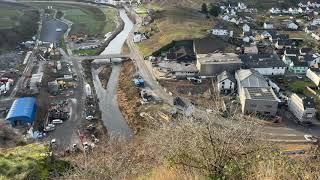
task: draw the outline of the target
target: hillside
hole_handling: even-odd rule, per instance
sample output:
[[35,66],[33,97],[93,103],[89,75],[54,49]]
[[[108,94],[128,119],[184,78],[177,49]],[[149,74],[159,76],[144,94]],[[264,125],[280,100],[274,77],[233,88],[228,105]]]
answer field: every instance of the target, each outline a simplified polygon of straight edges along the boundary
[[40,144],[29,144],[29,145],[6,149],[2,150],[0,148],[0,179],[46,179],[54,174],[59,175],[69,167],[69,163],[59,160],[54,160],[54,158],[49,158],[48,153],[48,147]]

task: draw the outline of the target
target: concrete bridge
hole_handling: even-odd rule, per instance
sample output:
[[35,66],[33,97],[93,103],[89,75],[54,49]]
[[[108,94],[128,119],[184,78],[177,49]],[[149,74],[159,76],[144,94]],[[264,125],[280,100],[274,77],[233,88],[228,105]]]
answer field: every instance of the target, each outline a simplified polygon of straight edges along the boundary
[[107,59],[111,60],[109,59],[126,59],[130,57],[129,55],[115,54],[108,54],[110,55],[105,55],[89,56],[74,56],[72,57],[79,60],[92,59],[99,60],[99,59],[103,60]]

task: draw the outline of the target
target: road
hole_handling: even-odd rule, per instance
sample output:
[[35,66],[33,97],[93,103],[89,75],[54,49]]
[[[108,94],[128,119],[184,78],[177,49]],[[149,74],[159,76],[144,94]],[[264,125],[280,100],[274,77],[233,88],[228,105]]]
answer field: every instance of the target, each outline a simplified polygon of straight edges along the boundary
[[[59,49],[62,55],[62,61],[65,61],[73,64],[72,71],[77,75],[79,80],[77,84],[78,84],[78,87],[74,90],[73,91],[74,93],[71,99],[68,99],[70,110],[70,118],[62,124],[57,127],[55,131],[49,133],[47,139],[49,140],[53,138],[55,138],[59,144],[59,146],[63,149],[69,147],[73,144],[75,143],[79,143],[78,131],[81,127],[82,123],[84,119],[83,114],[84,110],[85,98],[85,94],[84,79],[82,71],[81,65],[78,60],[75,59],[70,56],[68,56],[61,48]],[[59,99],[56,97],[54,97],[54,99]],[[65,99],[68,97],[64,97]]]
[[[138,48],[133,42],[133,33],[139,29],[141,25],[141,19],[139,18],[133,28],[128,38],[127,39],[127,43],[131,51],[130,56],[134,59],[139,71],[144,78],[147,86],[149,86],[152,91],[166,102],[172,105],[172,97],[164,91],[164,90],[157,82],[152,72],[152,68],[144,62],[144,59],[140,52]],[[308,129],[300,127],[296,125],[289,125],[285,127],[269,127],[271,126],[260,127],[261,133],[266,135],[268,139],[273,141],[292,142],[304,142],[303,135],[307,133],[315,135],[320,135],[319,128],[310,128]],[[212,120],[215,121],[220,125],[231,127],[237,122],[233,121],[227,121],[212,117]],[[205,111],[197,110],[199,114],[204,115],[206,114]],[[69,2],[67,3],[79,4],[79,2]],[[109,98],[110,101],[114,101],[115,99]],[[116,104],[112,105],[117,109]],[[113,86],[117,86],[114,83]],[[111,113],[115,113],[112,110]],[[51,1],[54,2],[56,1]]]
[[138,31],[141,26],[141,22],[142,22],[141,18],[136,18],[136,23],[129,36],[127,40],[127,43],[130,50],[130,57],[135,60],[136,66],[138,67],[140,75],[142,75],[145,81],[146,86],[147,86],[159,97],[169,104],[173,104],[173,97],[166,93],[161,85],[159,85],[153,73],[152,72],[152,67],[148,67],[148,65],[146,64],[142,54],[141,54],[139,49],[133,41],[134,33]]
[[[156,79],[152,71],[152,67],[148,64],[145,61],[139,50],[139,49],[133,41],[133,32],[137,32],[141,25],[141,18],[137,17],[137,22],[134,27],[127,40],[127,43],[131,52],[130,55],[136,62],[137,68],[138,66],[139,71],[144,78],[147,84],[152,90],[156,94],[166,102],[172,105],[173,97],[166,93],[163,88],[158,84]],[[318,127],[309,128],[301,127],[296,124],[292,123],[293,124],[287,125],[284,127],[273,127],[269,126],[257,127],[261,133],[261,134],[266,136],[269,141],[282,142],[304,142],[306,141],[304,137],[305,134],[311,134],[316,136],[320,136],[320,128]],[[213,117],[212,115],[208,115],[205,110],[202,110],[196,107],[195,116],[198,117],[207,119],[208,118],[213,121],[215,121],[218,125],[226,127],[232,127],[240,123],[236,121],[227,121],[221,118],[217,117]]]

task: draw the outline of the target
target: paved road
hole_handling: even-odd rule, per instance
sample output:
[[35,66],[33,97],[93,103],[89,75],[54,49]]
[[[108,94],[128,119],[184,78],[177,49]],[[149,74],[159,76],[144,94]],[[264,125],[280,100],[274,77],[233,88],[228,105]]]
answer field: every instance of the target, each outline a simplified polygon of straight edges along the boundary
[[152,72],[152,68],[150,67],[146,64],[142,54],[140,53],[139,49],[133,41],[133,33],[139,30],[142,21],[141,18],[138,18],[136,23],[127,40],[127,43],[130,50],[130,55],[132,59],[134,59],[139,70],[139,72],[143,77],[145,81],[146,86],[147,86],[158,96],[163,99],[166,103],[171,104],[173,104],[173,97],[164,91],[163,87],[162,87],[158,84],[154,75]]
[[[158,84],[155,77],[152,72],[152,68],[146,63],[137,46],[133,41],[133,33],[139,29],[141,25],[141,18],[138,18],[133,30],[132,31],[127,40],[127,43],[131,52],[130,55],[135,60],[140,72],[144,78],[149,87],[161,98],[167,103],[172,104],[172,96],[165,92],[162,87]],[[267,139],[271,141],[292,142],[305,142],[304,135],[307,134],[312,134],[320,137],[320,127],[314,127],[308,129],[304,127],[300,127],[296,124],[292,124],[285,127],[269,127],[271,126],[259,127],[259,129],[263,135],[266,135]],[[212,117],[211,115],[207,115],[206,111],[200,109],[196,109],[196,113],[195,116],[203,118],[209,118],[213,121],[222,126],[231,127],[233,126],[238,122],[234,121],[226,121],[221,118],[217,117]]]

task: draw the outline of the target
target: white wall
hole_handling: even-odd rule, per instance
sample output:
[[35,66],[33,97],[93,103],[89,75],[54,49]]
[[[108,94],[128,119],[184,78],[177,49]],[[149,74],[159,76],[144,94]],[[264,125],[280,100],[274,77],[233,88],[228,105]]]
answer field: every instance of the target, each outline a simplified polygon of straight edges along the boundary
[[253,68],[261,74],[264,75],[284,75],[285,73],[286,67],[277,67],[273,68]]
[[319,86],[320,81],[320,77],[313,72],[309,69],[308,69],[306,73],[306,76],[318,86]]
[[231,81],[228,79],[227,79],[223,81],[218,83],[218,87],[219,91],[228,90],[232,90],[233,92],[235,84],[235,83]]

